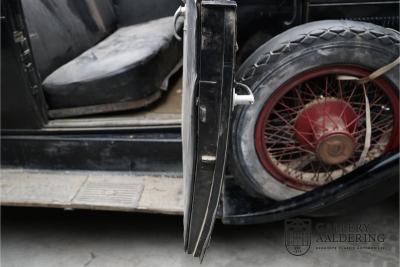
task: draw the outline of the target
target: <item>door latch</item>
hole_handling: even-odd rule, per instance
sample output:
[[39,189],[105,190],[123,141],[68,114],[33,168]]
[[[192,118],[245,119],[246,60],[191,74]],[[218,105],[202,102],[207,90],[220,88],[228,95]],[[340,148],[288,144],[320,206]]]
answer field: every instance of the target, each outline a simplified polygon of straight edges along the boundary
[[[254,96],[250,88],[246,85],[242,83],[239,83],[235,82],[235,85],[233,95],[233,101],[232,108],[239,105],[249,105],[253,104],[255,100],[254,97]],[[240,95],[236,93],[236,88],[240,88],[238,87],[244,88],[247,92],[247,94],[242,95],[241,93]]]

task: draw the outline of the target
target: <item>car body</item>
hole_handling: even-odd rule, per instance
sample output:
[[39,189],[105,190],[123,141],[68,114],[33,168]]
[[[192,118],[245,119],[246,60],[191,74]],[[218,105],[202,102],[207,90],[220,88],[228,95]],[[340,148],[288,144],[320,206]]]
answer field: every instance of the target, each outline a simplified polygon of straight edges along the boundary
[[[86,80],[83,76],[76,84],[89,89],[80,95],[57,95],[60,87],[66,92],[72,87],[69,82],[86,70],[80,68],[80,63],[98,52],[107,35],[99,37],[89,45],[99,49],[86,52],[82,49],[72,55],[51,59],[48,64],[44,58],[53,51],[43,49],[43,42],[66,42],[50,34],[54,39],[37,39],[38,34],[48,34],[41,26],[50,21],[45,19],[32,28],[32,21],[41,19],[35,14],[30,14],[26,7],[33,4],[28,1],[2,1],[2,14],[2,156],[3,176],[11,175],[6,170],[48,170],[62,172],[74,171],[79,172],[96,171],[104,174],[117,172],[129,175],[153,175],[179,178],[183,173],[185,188],[184,198],[185,206],[168,212],[168,204],[161,212],[168,213],[184,213],[186,251],[197,256],[203,256],[209,241],[214,220],[218,217],[226,224],[244,224],[263,223],[303,215],[324,216],[355,209],[394,194],[398,191],[398,146],[337,179],[292,197],[277,199],[249,192],[237,180],[231,166],[239,163],[230,158],[231,136],[236,129],[232,121],[238,104],[250,104],[249,93],[239,93],[239,86],[247,86],[236,78],[238,68],[252,52],[276,35],[308,22],[330,19],[365,21],[398,30],[398,1],[323,1],[229,1],[225,0],[207,1],[186,0],[185,9],[176,14],[185,16],[183,44],[171,39],[153,50],[149,60],[143,59],[142,69],[128,65],[112,74]],[[134,77],[138,88],[147,88],[149,81],[144,76],[157,80],[158,88],[180,79],[172,74],[180,67],[180,55],[176,46],[183,50],[183,77],[182,118],[179,104],[167,102],[175,111],[167,114],[156,112],[157,104],[146,108],[149,98],[132,103],[127,108],[115,103],[120,96],[94,93],[93,88],[105,88]],[[125,27],[133,27],[143,22],[170,15],[177,5],[164,1],[156,8],[148,1],[132,4],[117,0],[117,25],[114,33]],[[55,204],[17,197],[11,201],[3,198],[3,205],[51,206],[69,208],[123,209],[119,206],[82,203]],[[149,18],[137,17],[138,21],[125,22],[129,8],[145,11]],[[124,210],[159,212],[160,209],[150,207]],[[56,70],[63,79],[71,71],[77,71],[66,81],[57,80]],[[89,72],[98,66],[107,66],[105,62],[88,65]],[[44,14],[64,10],[47,6]],[[90,8],[90,4],[85,6],[69,6],[70,10]],[[123,110],[142,107],[138,113]],[[102,14],[103,6],[97,6],[95,10]],[[109,103],[102,101],[108,97],[114,97]],[[111,175],[104,180],[112,181],[115,177]],[[64,66],[69,60],[75,66]],[[128,76],[117,76],[130,70]],[[36,190],[33,186],[22,193]],[[12,177],[26,176],[23,172]],[[172,51],[165,54],[153,51]],[[113,45],[106,47],[113,53]],[[149,40],[148,44],[159,41]],[[82,58],[78,62],[73,57]],[[46,75],[54,75],[50,80]]]

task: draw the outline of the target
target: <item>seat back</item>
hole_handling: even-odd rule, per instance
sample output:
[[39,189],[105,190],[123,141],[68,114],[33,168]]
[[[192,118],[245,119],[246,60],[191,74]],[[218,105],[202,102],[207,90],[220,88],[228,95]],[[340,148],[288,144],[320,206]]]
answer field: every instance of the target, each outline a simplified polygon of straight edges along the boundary
[[113,0],[114,6],[118,21],[118,27],[128,26],[156,19],[173,15],[175,11],[179,6],[181,2],[180,0]]
[[56,69],[71,60],[109,35],[116,27],[116,19],[112,4],[112,0],[21,0],[22,4],[36,64],[40,74],[43,79]]

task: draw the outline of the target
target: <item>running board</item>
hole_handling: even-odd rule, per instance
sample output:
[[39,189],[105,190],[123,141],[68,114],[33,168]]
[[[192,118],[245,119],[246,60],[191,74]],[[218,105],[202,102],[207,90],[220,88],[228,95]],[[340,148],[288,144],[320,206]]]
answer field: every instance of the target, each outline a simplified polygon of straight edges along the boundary
[[157,176],[141,174],[116,172],[59,171],[16,169],[1,169],[1,206],[19,206],[46,207],[70,209],[81,209],[108,210],[149,213],[178,214],[183,214],[183,198],[182,194],[183,182],[182,177]]

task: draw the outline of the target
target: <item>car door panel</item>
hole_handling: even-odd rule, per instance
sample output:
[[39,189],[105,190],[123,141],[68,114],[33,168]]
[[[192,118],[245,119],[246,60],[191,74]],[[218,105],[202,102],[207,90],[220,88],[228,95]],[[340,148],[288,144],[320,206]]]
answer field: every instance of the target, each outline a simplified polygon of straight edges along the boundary
[[183,112],[183,135],[185,194],[185,212],[184,223],[185,251],[197,257],[202,257],[208,244],[215,219],[221,191],[223,179],[232,105],[234,61],[236,37],[236,5],[234,1],[188,1],[186,7],[186,13],[184,45],[184,79]]

